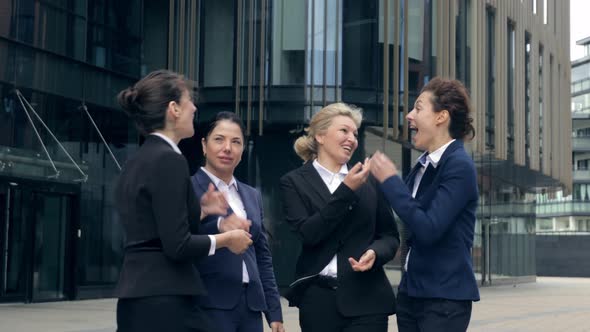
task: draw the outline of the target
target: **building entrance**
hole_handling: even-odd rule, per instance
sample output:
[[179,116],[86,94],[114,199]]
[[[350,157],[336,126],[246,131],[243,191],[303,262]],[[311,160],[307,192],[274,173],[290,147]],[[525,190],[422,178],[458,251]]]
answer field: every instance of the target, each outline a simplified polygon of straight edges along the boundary
[[5,302],[19,301],[26,302],[47,301],[71,298],[73,277],[72,264],[72,212],[75,195],[66,191],[56,191],[55,187],[36,183],[0,178],[0,240],[1,246],[0,269],[0,301]]

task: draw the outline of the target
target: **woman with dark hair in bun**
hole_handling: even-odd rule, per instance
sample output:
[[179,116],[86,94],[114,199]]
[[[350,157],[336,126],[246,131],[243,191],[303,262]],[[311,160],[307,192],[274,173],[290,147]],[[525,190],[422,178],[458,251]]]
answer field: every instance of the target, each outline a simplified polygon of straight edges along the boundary
[[210,214],[226,214],[228,206],[222,194],[218,193],[211,187],[199,202],[192,189],[187,162],[177,147],[178,141],[194,135],[193,121],[196,109],[191,97],[190,88],[182,76],[170,71],[160,70],[149,74],[133,86],[120,92],[117,98],[120,104],[146,138],[144,143],[125,165],[119,178],[115,193],[116,207],[126,235],[124,260],[115,294],[119,299],[117,306],[117,323],[119,332],[136,331],[212,331],[208,320],[196,303],[196,296],[204,294],[205,289],[196,268],[192,263],[194,259],[213,255],[218,248],[226,247],[234,253],[243,253],[252,242],[248,233],[243,230],[236,230],[214,235],[191,235],[191,230],[198,232],[200,220]]
[[380,183],[385,196],[403,223],[407,232],[405,262],[397,299],[397,324],[400,332],[413,331],[466,331],[469,324],[473,302],[480,299],[472,265],[471,251],[473,244],[478,194],[476,171],[473,160],[464,149],[463,140],[473,138],[475,133],[472,124],[470,100],[466,88],[458,81],[439,78],[433,78],[422,90],[412,110],[407,116],[410,128],[414,131],[413,142],[415,147],[425,151],[407,177],[405,183],[397,176],[398,172],[395,165],[383,154],[379,152],[374,155],[370,162],[371,171]]

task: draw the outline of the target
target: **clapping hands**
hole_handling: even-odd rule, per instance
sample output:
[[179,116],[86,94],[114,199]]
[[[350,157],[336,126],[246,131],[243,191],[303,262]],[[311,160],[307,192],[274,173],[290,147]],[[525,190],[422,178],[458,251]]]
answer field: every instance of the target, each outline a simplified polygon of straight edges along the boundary
[[370,160],[370,171],[373,176],[381,183],[390,177],[398,174],[397,168],[395,165],[386,155],[379,151],[376,151]]
[[201,211],[201,215],[200,220],[204,219],[207,215],[219,215],[223,216],[227,214],[229,206],[225,197],[221,192],[215,190],[215,186],[211,183],[210,183],[207,191],[202,197],[200,201]]

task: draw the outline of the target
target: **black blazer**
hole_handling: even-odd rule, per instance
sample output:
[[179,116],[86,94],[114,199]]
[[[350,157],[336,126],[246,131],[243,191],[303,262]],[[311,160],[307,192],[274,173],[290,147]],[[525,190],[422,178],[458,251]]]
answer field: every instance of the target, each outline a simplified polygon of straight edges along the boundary
[[127,162],[121,173],[116,189],[116,205],[126,236],[124,261],[114,296],[126,298],[160,295],[194,295],[206,293],[196,267],[191,263],[194,258],[207,257],[211,243],[208,235],[190,235],[189,222],[198,224],[200,217],[200,207],[192,188],[187,162],[183,156],[174,151],[168,143],[158,136],[149,135],[142,146]]
[[[331,194],[311,161],[299,168],[288,173],[281,178],[282,200],[286,220],[302,241],[302,249],[296,265],[295,278],[299,279],[318,274],[337,253],[338,278],[337,299],[339,311],[345,316],[352,316],[382,314],[393,314],[395,310],[395,297],[389,281],[386,276],[382,266],[394,257],[399,245],[399,236],[391,209],[378,189],[373,178],[355,192],[343,183]],[[376,254],[376,261],[370,270],[363,272],[354,272],[348,261],[349,257],[359,258],[367,249],[373,249]],[[296,287],[285,295],[292,305],[298,305],[305,287]]]

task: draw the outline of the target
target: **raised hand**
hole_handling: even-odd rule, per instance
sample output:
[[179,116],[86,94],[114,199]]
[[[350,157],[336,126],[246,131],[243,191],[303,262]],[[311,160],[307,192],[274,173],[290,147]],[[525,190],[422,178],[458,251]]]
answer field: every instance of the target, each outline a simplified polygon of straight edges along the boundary
[[349,171],[343,181],[344,184],[354,191],[358,189],[360,186],[366,182],[370,171],[370,161],[366,158],[364,164],[359,162],[354,165]]
[[353,257],[349,257],[349,263],[350,263],[353,270],[357,272],[362,272],[371,269],[375,261],[376,257],[375,251],[371,249],[369,249],[364,253],[358,261],[356,261]]
[[244,218],[238,216],[233,212],[231,215],[222,219],[219,224],[219,231],[223,233],[223,232],[227,232],[232,230],[239,229],[249,232],[250,224],[251,226],[251,221]]
[[220,215],[222,216],[227,214],[227,210],[229,206],[225,197],[221,192],[215,190],[215,186],[211,183],[210,183],[207,191],[202,197],[200,201],[201,211],[201,220],[209,215]]
[[370,170],[373,176],[381,183],[390,177],[398,174],[397,168],[393,162],[384,154],[378,151],[373,154],[370,163]]

